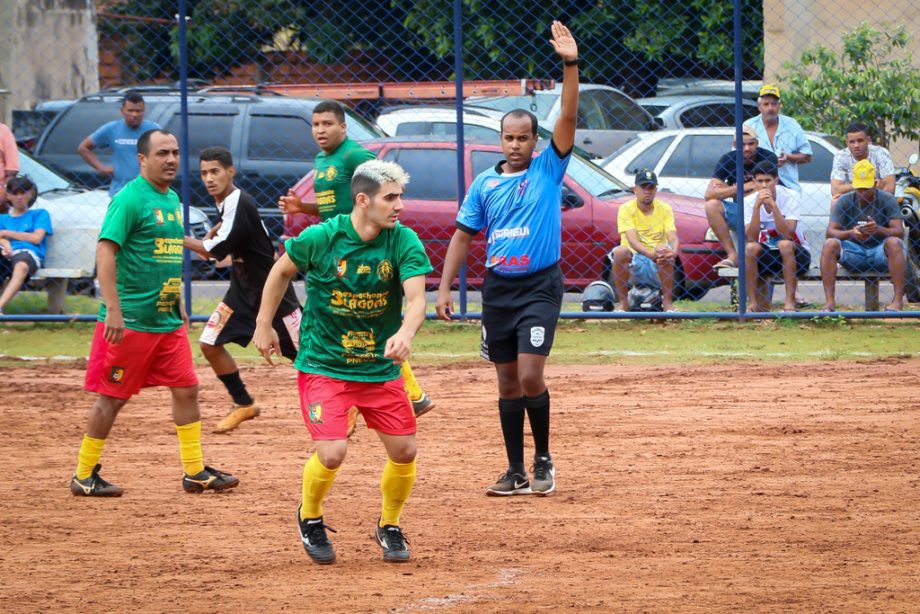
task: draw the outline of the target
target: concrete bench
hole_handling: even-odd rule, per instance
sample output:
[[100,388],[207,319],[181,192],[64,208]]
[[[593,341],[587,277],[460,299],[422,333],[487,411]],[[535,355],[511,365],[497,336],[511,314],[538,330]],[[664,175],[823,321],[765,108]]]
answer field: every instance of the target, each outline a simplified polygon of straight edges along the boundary
[[[888,273],[874,273],[854,274],[839,266],[835,277],[839,280],[862,281],[864,285],[865,307],[867,311],[880,311],[879,290],[879,282],[889,278]],[[800,281],[821,281],[820,269],[810,269],[807,274],[800,278]],[[719,269],[719,276],[727,278],[738,278],[738,267]],[[770,279],[772,283],[783,284],[782,276]]]
[[66,309],[65,301],[68,288],[68,280],[72,279],[91,278],[95,276],[95,250],[100,228],[58,227],[48,239],[46,256],[43,267],[32,276],[32,280],[43,280],[48,299],[48,312],[54,314],[64,313]]

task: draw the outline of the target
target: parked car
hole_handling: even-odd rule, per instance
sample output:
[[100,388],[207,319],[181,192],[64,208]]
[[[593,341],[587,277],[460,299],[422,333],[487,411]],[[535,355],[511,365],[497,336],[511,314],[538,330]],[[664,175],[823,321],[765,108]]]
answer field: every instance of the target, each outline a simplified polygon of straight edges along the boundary
[[[626,181],[644,167],[656,172],[662,189],[703,198],[717,161],[725,153],[731,150],[735,127],[661,131],[642,135],[600,163],[601,167],[621,181]],[[828,221],[830,200],[830,175],[834,154],[840,149],[825,135],[812,132],[805,133],[813,149],[813,161],[799,167],[800,184],[802,188],[803,217],[802,222],[806,236],[811,246],[812,267],[817,268]]]
[[[38,190],[38,197],[33,207],[49,211],[54,229],[65,227],[95,229],[97,237],[102,224],[110,199],[106,189],[88,189],[75,184],[20,149],[20,173],[27,175],[32,179]],[[211,224],[206,214],[198,208],[189,207],[189,223],[190,231],[196,238],[203,238],[210,229]],[[209,279],[216,276],[215,264],[205,260],[193,252],[191,262],[193,279]],[[95,244],[91,244],[79,253],[73,255],[75,260],[90,263],[86,268],[91,270],[95,257]]]
[[[222,144],[230,149],[237,170],[236,183],[255,198],[270,234],[274,238],[282,233],[281,214],[276,204],[278,198],[312,167],[318,148],[311,135],[312,111],[318,101],[292,98],[278,95],[261,95],[241,93],[211,94],[190,94],[188,104],[188,148],[191,203],[216,217],[213,201],[198,178],[198,156],[202,148]],[[78,144],[101,124],[121,117],[119,111],[124,92],[118,91],[85,96],[61,113],[45,131],[35,149],[36,157],[77,183],[93,187],[108,184],[108,178],[98,173],[81,159],[76,150]],[[151,91],[141,90],[146,99],[146,118],[156,122],[174,134],[181,135],[180,97],[170,89],[159,88]],[[380,136],[381,132],[347,109],[348,136],[359,141]],[[110,163],[110,152],[98,150],[103,163]],[[181,180],[177,180],[174,189],[181,194]]]
[[[660,126],[650,114],[622,91],[605,85],[581,84],[579,90],[579,101],[575,144],[590,153],[594,158],[607,156],[639,133],[657,130]],[[499,115],[518,108],[533,111],[542,126],[551,131],[561,111],[561,83],[551,90],[538,90],[529,96],[473,97],[466,99],[470,105],[494,109]]]
[[[457,135],[456,110],[451,108],[434,106],[406,106],[384,111],[377,117],[376,124],[387,136],[429,136],[436,137],[453,136]],[[501,120],[486,110],[465,106],[463,115],[464,139],[480,139],[487,142],[491,139],[495,143],[499,143],[501,128]],[[552,131],[538,125],[538,137],[548,142],[552,137]],[[591,158],[590,153],[576,146],[574,150],[584,157]]]
[[[674,95],[639,99],[635,101],[661,122],[662,126],[667,129],[714,127],[735,126],[735,101],[733,97],[701,95]],[[743,121],[760,113],[756,101],[744,97],[742,103]]]
[[[449,242],[454,231],[458,204],[458,190],[455,175],[448,170],[457,166],[457,142],[449,139],[399,137],[364,142],[381,159],[398,162],[411,175],[403,199],[406,207],[400,221],[418,233],[425,246],[435,270],[427,279],[428,285],[437,286]],[[608,254],[620,241],[616,223],[618,207],[632,198],[631,189],[582,157],[573,154],[563,186],[562,269],[567,288],[583,288],[593,281],[607,277],[609,272]],[[704,239],[708,226],[700,199],[666,193],[662,197],[673,207],[681,243],[675,285],[676,297],[698,299],[721,280],[711,268],[719,259],[719,243]],[[498,163],[503,157],[499,145],[490,140],[486,142],[467,141],[464,148],[465,184],[467,188],[476,175]],[[468,260],[468,281],[475,288],[483,282],[486,246],[484,232],[472,241]],[[316,217],[296,213],[285,217],[285,237],[297,236],[305,227],[318,221]],[[312,188],[312,174],[306,178],[304,188],[308,193]]]
[[[713,95],[734,97],[735,87],[735,82],[731,80],[688,78],[667,78],[659,80],[656,90],[657,97],[689,95]],[[763,84],[763,80],[743,80],[742,85],[742,96],[756,101],[759,95],[759,91]]]

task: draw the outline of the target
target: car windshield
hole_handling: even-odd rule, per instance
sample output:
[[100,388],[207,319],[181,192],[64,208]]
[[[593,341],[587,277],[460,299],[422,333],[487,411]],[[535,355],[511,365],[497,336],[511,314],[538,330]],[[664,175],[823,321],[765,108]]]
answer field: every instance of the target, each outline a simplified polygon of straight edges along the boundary
[[36,160],[20,149],[19,151],[20,163],[20,173],[29,176],[33,181],[37,187],[40,194],[45,192],[72,188],[72,184],[52,170],[42,165]]
[[354,140],[361,141],[368,140],[385,136],[382,131],[373,126],[363,118],[350,110],[346,109],[348,136]]
[[495,109],[504,112],[508,112],[517,109],[524,109],[533,112],[540,121],[545,120],[556,101],[558,95],[546,93],[548,94],[536,94],[533,96],[513,96],[478,98],[469,98],[468,103],[472,105]]
[[630,190],[626,186],[605,171],[578,155],[572,155],[566,173],[570,177],[593,196],[598,197],[609,196]]
[[668,108],[668,105],[641,104],[641,106],[646,110],[653,116],[657,116],[659,115]]

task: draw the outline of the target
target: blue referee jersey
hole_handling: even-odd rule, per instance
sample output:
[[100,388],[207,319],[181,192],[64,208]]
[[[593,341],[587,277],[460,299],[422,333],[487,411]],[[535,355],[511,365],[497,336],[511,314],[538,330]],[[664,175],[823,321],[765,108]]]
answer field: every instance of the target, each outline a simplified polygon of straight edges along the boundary
[[482,173],[474,180],[458,213],[456,224],[458,229],[474,236],[485,227],[487,240],[487,268],[500,275],[507,277],[524,276],[551,266],[559,261],[561,253],[561,200],[562,183],[572,152],[562,158],[553,143],[533,160],[527,170],[510,174],[499,173],[500,164]]

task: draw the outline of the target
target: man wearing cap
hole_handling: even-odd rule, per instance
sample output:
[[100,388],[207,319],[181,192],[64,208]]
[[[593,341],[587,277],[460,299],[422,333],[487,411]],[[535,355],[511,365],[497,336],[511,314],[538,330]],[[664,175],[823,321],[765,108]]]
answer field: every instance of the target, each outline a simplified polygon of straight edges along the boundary
[[769,150],[777,156],[780,183],[784,186],[800,192],[798,165],[807,163],[811,161],[813,153],[804,131],[795,119],[781,114],[780,91],[776,85],[766,84],[759,90],[758,107],[761,114],[747,120],[744,124],[752,126],[755,130],[761,147]]
[[878,188],[875,168],[869,160],[861,160],[854,165],[852,182],[853,190],[840,196],[832,209],[820,260],[821,275],[825,294],[825,311],[836,310],[835,286],[838,263],[852,273],[890,273],[893,290],[893,298],[886,311],[900,311],[903,307],[903,296],[905,280],[904,228],[900,211],[894,196]]
[[845,138],[847,147],[835,154],[830,178],[832,198],[831,205],[835,203],[840,196],[853,190],[853,168],[860,160],[867,160],[875,167],[878,180],[878,188],[891,194],[895,193],[895,170],[891,156],[888,150],[883,147],[872,144],[867,127],[864,123],[854,122],[847,127]]
[[[730,234],[742,213],[741,208],[734,200],[737,193],[735,151],[738,145],[733,141],[733,149],[725,154],[718,160],[705,193],[705,210],[710,226],[726,252],[726,258],[717,263],[714,268],[736,267],[738,261],[736,248]],[[744,125],[742,129],[743,192],[746,197],[757,189],[752,172],[753,168],[761,162],[767,161],[777,165],[777,156],[770,151],[758,146],[759,141],[756,132],[752,126]]]
[[674,266],[679,244],[673,211],[669,204],[655,198],[657,191],[657,178],[654,172],[644,168],[636,175],[634,191],[636,198],[622,205],[618,210],[617,223],[621,243],[612,252],[611,257],[617,294],[618,311],[626,311],[628,307],[628,290],[631,285],[662,289],[662,307],[664,311],[672,311]]

